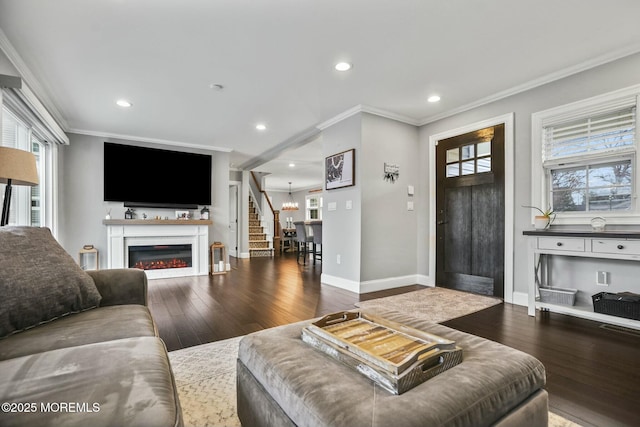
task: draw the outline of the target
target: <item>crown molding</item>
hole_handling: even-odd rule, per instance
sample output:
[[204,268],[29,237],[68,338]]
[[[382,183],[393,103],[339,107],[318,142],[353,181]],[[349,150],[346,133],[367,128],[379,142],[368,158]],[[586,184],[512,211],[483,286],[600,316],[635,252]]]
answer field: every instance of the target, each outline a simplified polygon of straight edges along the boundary
[[381,109],[364,105],[361,105],[361,112],[367,113],[389,119],[411,125],[415,126],[419,126],[420,121],[400,114],[398,114]]
[[418,126],[420,122],[413,118],[374,107],[360,104],[353,107],[321,123],[315,126],[320,130],[324,130],[358,113],[367,113],[411,125]]
[[28,67],[17,51],[13,46],[2,29],[0,27],[0,50],[2,50],[12,64],[17,70],[20,76],[31,90],[35,96],[62,129],[67,132],[68,127],[68,123],[56,105],[52,100],[48,93]]
[[640,52],[640,45],[635,44],[624,48],[619,49],[583,62],[529,81],[478,100],[442,113],[427,117],[418,122],[418,126],[422,126],[457,114],[477,108],[544,85],[614,61]]
[[199,149],[208,151],[227,152],[231,152],[234,150],[229,148],[190,143],[153,138],[148,138],[129,135],[118,134],[77,129],[69,129],[68,133],[78,134],[83,135],[124,140],[131,141],[152,143],[177,147]]

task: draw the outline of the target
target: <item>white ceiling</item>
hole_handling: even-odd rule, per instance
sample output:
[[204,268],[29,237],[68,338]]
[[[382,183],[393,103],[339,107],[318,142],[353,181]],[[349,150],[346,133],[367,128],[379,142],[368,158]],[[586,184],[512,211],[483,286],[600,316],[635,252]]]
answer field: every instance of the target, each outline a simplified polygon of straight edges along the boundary
[[[363,105],[395,114],[407,122],[421,124],[496,97],[640,50],[640,0],[538,0],[534,1],[486,0],[93,0],[0,0],[0,44],[7,52],[7,41],[20,57],[6,52],[66,131],[229,150],[233,166],[248,164],[268,151],[273,159],[278,147],[354,106]],[[346,74],[332,68],[341,59],[355,64]],[[134,105],[125,111],[114,104],[118,98],[128,98]],[[428,104],[425,99],[435,92],[443,97],[439,104]],[[258,121],[269,126],[265,132],[254,129]],[[211,83],[224,85],[222,92],[210,89]]]

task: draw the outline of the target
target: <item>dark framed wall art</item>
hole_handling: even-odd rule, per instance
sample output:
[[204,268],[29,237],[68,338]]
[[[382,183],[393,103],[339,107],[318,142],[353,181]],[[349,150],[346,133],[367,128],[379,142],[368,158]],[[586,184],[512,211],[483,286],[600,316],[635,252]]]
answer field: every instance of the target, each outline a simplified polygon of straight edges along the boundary
[[325,158],[325,185],[327,190],[346,187],[355,185],[355,149],[351,149]]

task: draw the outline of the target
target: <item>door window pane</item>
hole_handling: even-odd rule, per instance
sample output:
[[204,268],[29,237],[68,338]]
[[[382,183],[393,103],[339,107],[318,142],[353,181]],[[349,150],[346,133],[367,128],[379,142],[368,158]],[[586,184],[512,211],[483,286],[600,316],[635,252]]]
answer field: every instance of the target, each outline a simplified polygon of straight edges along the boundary
[[446,150],[447,161],[446,172],[446,177],[457,177],[463,175],[469,175],[479,173],[491,172],[491,141],[471,144],[457,148]]
[[476,163],[472,160],[470,161],[466,161],[461,163],[462,169],[462,175],[467,175],[476,173],[475,172],[474,163]]
[[490,156],[485,158],[481,158],[477,160],[477,172],[479,173],[486,172],[490,172],[491,170],[491,160]]
[[475,153],[474,145],[469,145],[461,147],[462,155],[462,160],[469,159],[474,157],[474,151]]
[[487,141],[489,142],[485,142],[479,143],[477,145],[477,155],[480,156],[490,155],[491,153],[491,141]]
[[450,149],[446,151],[446,161],[447,163],[456,162],[459,160],[459,150],[460,149],[456,148],[454,149]]

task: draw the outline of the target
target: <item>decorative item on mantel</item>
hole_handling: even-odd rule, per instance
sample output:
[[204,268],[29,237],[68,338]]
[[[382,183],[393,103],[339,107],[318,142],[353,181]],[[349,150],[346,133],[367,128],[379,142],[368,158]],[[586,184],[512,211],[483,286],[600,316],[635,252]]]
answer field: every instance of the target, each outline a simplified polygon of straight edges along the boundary
[[135,215],[135,213],[133,209],[130,208],[129,207],[125,213],[125,219],[134,219]]
[[529,208],[534,209],[540,212],[542,214],[534,216],[534,228],[537,230],[544,230],[548,229],[555,219],[556,214],[550,206],[548,209],[544,210],[534,206],[522,206]]
[[175,211],[176,219],[182,220],[186,220],[190,219],[191,216],[189,211]]
[[289,197],[289,201],[283,203],[282,208],[282,210],[289,211],[298,210],[298,203],[294,201],[291,191],[291,186],[292,182],[289,182],[289,194],[288,192]]
[[206,206],[202,208],[201,213],[201,219],[208,220],[209,218],[209,212],[210,214],[208,207],[207,208]]

